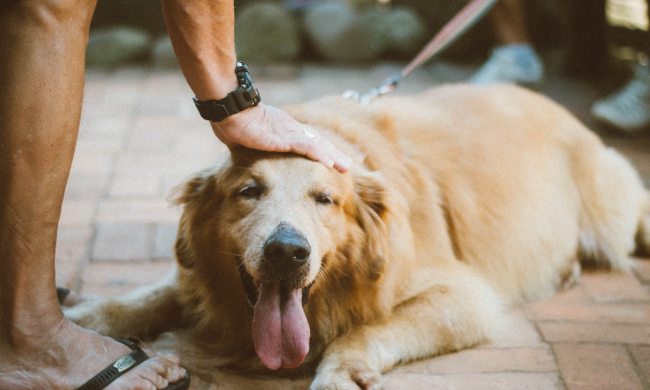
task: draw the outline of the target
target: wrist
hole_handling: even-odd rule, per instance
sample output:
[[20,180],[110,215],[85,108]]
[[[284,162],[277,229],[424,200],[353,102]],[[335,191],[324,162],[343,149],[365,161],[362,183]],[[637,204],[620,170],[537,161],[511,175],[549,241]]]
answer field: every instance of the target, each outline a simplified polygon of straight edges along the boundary
[[227,96],[228,93],[234,90],[239,86],[237,77],[233,70],[236,66],[234,62],[233,65],[227,67],[227,69],[220,68],[214,69],[209,73],[211,77],[205,77],[202,83],[193,88],[192,88],[196,98],[201,101],[216,100],[222,99]]
[[248,71],[247,67],[244,63],[238,62],[234,72],[237,85],[236,89],[230,91],[222,98],[218,99],[202,100],[195,97],[194,102],[200,114],[203,118],[212,122],[220,122],[232,116],[256,106],[261,100],[259,93],[253,84],[253,80]]

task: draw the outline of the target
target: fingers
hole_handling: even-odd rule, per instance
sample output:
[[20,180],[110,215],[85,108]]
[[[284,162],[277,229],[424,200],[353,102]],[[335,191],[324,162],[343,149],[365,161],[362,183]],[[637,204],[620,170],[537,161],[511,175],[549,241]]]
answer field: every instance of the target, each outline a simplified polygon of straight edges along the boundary
[[341,172],[346,172],[350,167],[352,160],[337,148],[333,144],[314,129],[298,122],[284,111],[265,105],[261,104],[253,109],[247,110],[234,116],[219,124],[213,124],[213,129],[219,139],[231,148],[235,145],[239,145],[258,150],[274,152],[291,152],[305,156],[315,161],[320,162],[329,168],[334,168]]
[[315,161],[317,161],[329,168],[334,168],[343,173],[348,171],[351,165],[351,159],[337,148],[327,139],[319,135],[312,136],[303,136],[305,139],[298,141],[291,145],[292,152],[303,155]]
[[329,168],[334,168],[343,173],[348,171],[351,165],[352,160],[327,139],[319,134],[313,129],[304,125],[300,125],[301,129],[298,135],[298,140],[291,145],[291,150],[295,153],[303,155],[313,160],[320,162]]

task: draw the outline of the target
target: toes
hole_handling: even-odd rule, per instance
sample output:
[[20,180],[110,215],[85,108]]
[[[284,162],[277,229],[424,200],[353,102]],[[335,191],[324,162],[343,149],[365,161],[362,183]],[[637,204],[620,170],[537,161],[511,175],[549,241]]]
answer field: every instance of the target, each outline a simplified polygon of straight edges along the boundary
[[[186,373],[185,369],[179,366],[180,360],[174,356],[157,356],[159,357],[154,357],[141,364],[146,365],[157,374],[157,378],[151,378],[153,383],[155,383],[158,388],[165,388],[169,383],[173,383],[178,381],[185,377]],[[164,384],[161,384],[161,379],[164,380]]]
[[184,369],[178,365],[179,361],[177,357],[161,356],[151,358],[131,370],[113,382],[108,388],[112,390],[122,389],[135,390],[150,390],[163,389],[171,383],[176,382],[184,377],[186,373]]

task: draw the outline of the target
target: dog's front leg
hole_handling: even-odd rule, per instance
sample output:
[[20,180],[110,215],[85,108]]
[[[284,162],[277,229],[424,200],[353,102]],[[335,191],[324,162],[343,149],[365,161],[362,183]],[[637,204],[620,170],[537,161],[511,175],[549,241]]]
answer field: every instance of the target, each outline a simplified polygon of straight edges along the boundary
[[500,303],[495,293],[482,278],[464,272],[460,272],[452,277],[435,285],[395,307],[392,314],[384,321],[364,325],[333,341],[326,350],[310,388],[314,390],[333,389],[341,390],[376,389],[381,388],[381,373],[400,363],[473,346],[487,340],[499,328],[500,314]]
[[89,300],[69,308],[64,308],[64,314],[74,322],[86,328],[94,330],[103,335],[119,338],[135,337],[143,340],[152,338],[165,331],[180,326],[182,322],[182,309],[177,297],[176,272],[168,276],[158,284],[137,289],[122,297],[107,299]]

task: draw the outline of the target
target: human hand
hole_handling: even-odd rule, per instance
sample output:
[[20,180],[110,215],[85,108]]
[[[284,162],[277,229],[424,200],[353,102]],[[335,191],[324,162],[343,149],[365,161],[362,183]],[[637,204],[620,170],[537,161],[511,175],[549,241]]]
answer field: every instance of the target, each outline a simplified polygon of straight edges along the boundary
[[336,169],[341,172],[346,172],[351,164],[351,159],[339,150],[328,140],[312,128],[298,122],[285,112],[268,105],[260,104],[230,117],[221,122],[211,122],[214,133],[220,140],[230,148],[237,145],[259,150],[274,152],[291,152],[305,156],[312,160],[320,162],[328,167]]

